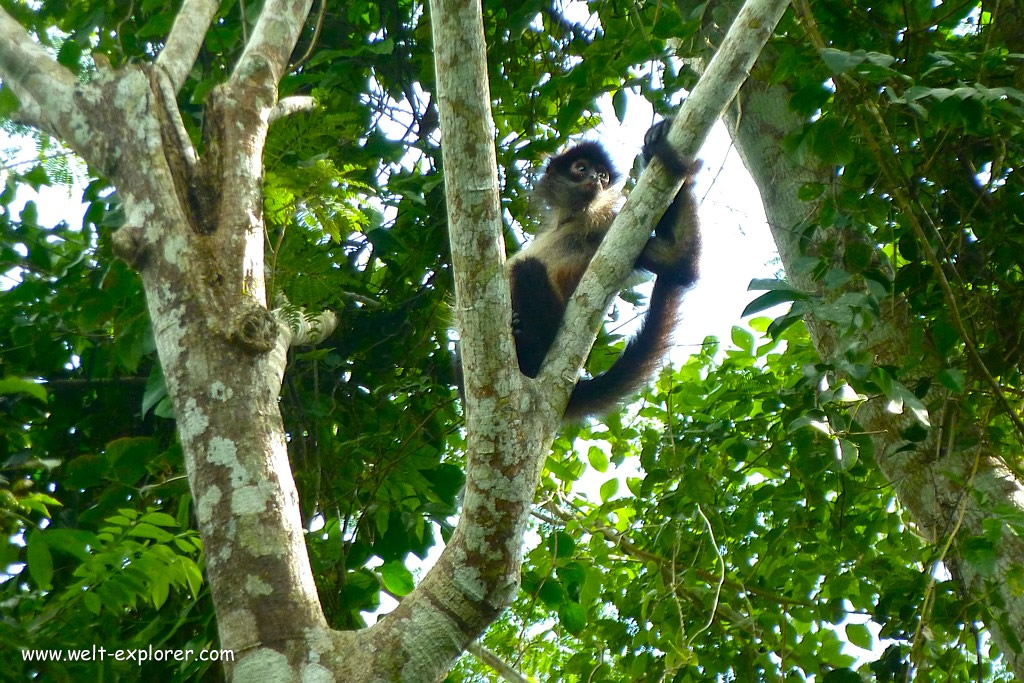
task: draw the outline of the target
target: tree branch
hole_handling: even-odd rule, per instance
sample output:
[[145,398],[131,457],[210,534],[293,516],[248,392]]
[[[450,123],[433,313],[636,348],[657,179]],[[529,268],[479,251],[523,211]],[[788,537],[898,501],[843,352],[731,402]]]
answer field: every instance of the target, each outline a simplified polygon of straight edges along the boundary
[[456,312],[462,333],[468,410],[467,429],[467,477],[463,509],[458,525],[434,567],[391,614],[359,634],[361,651],[389,653],[388,659],[377,658],[375,674],[380,680],[435,681],[443,677],[457,657],[514,599],[521,574],[523,536],[544,456],[560,418],[551,411],[537,411],[531,406],[532,392],[522,392],[522,376],[514,362],[509,283],[504,267],[496,162],[490,106],[482,12],[479,0],[430,0],[438,99],[440,104],[449,228],[456,274]]
[[211,22],[219,6],[218,0],[185,0],[176,17],[170,33],[156,62],[169,76],[175,93],[179,92],[197,56]]
[[283,324],[286,330],[281,336],[286,347],[291,346],[314,345],[319,344],[337,329],[339,320],[338,315],[331,311],[326,311],[314,316],[307,315],[303,311],[294,309],[289,310],[275,309],[274,313],[279,322]]
[[307,49],[303,56],[289,68],[289,72],[295,72],[305,64],[312,56],[317,46],[323,23],[326,12],[327,0],[321,0],[314,31]]
[[265,79],[276,87],[283,76],[290,56],[301,32],[313,0],[268,0],[265,4],[244,51],[229,80],[229,84],[236,87],[243,81],[255,77]]
[[[644,173],[598,249],[592,263],[569,302],[564,323],[552,348],[559,352],[549,354],[539,377],[546,395],[556,394],[566,402],[599,328],[609,301],[618,291],[649,236],[651,228],[668,207],[679,188],[681,179],[673,179],[656,158]],[[737,16],[712,61],[681,109],[667,138],[682,159],[694,158],[715,121],[735,96],[760,52],[787,7],[789,0],[748,0]]]
[[316,107],[316,99],[310,96],[292,96],[281,99],[271,111],[269,117],[269,122],[272,123],[277,120],[296,113],[313,111]]
[[32,40],[27,31],[4,10],[0,8],[0,77],[18,98],[20,105],[16,115],[18,121],[34,127],[54,137],[69,139],[56,120],[55,114],[78,112],[71,94],[77,82],[73,75],[49,56],[41,46]]
[[[482,21],[476,2],[438,2],[432,3],[436,71],[438,75],[438,93],[446,194],[453,267],[456,273],[456,318],[462,341],[460,350],[468,409],[467,425],[471,434],[478,417],[483,431],[489,432],[500,423],[495,400],[511,395],[521,375],[507,360],[516,356],[511,331],[510,285],[504,267],[505,258],[499,204],[497,167]],[[472,46],[462,45],[442,33],[446,26],[437,22],[438,17],[458,24]],[[485,418],[477,408],[478,399],[487,394]]]
[[[1008,401],[1000,383],[995,379],[979,353],[977,345],[963,321],[957,297],[944,271],[938,255],[926,235],[921,218],[930,223],[929,214],[905,188],[913,187],[910,179],[906,177],[892,151],[898,147],[893,143],[886,123],[876,105],[865,94],[860,84],[848,74],[840,74],[835,78],[851,90],[858,102],[862,102],[875,127],[858,112],[858,107],[850,107],[853,119],[883,174],[889,182],[895,202],[906,218],[932,269],[946,303],[952,324],[960,336],[970,359],[983,380],[990,388],[1018,433],[1018,439],[1024,442],[1024,424],[1018,411]],[[806,0],[800,0],[795,6],[814,46],[820,51],[827,47]],[[1011,461],[1004,461],[1019,479],[1024,480],[1020,471]],[[938,229],[931,224],[932,235],[938,235]]]
[[474,641],[467,646],[467,651],[471,653],[496,672],[506,681],[510,683],[528,683],[528,679],[521,675],[513,666],[506,662],[498,655],[484,646],[480,641]]

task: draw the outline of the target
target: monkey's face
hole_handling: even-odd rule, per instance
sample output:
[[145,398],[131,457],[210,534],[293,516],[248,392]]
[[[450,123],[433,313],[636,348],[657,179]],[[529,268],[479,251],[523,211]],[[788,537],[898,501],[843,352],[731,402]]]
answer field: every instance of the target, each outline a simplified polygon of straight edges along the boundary
[[570,171],[570,177],[573,183],[577,186],[582,197],[586,197],[587,204],[593,200],[599,192],[607,188],[610,183],[610,174],[608,169],[599,164],[587,159],[578,159],[572,165]]
[[546,171],[537,188],[539,195],[551,208],[572,214],[587,210],[603,192],[608,191],[618,178],[610,159],[600,144],[595,142],[584,142],[549,160]]
[[610,181],[610,175],[608,170],[602,166],[585,159],[580,159],[573,164],[570,172],[574,182],[593,188],[597,191],[607,188]]

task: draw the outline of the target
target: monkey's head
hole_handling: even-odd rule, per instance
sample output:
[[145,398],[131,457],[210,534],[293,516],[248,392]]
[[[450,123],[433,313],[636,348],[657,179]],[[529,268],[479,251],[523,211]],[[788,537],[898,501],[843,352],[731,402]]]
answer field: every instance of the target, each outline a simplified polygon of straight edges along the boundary
[[604,148],[597,142],[588,141],[581,143],[550,159],[545,171],[536,188],[537,195],[552,208],[560,208],[576,211],[584,210],[595,200],[600,193],[608,189],[617,182],[620,176]]

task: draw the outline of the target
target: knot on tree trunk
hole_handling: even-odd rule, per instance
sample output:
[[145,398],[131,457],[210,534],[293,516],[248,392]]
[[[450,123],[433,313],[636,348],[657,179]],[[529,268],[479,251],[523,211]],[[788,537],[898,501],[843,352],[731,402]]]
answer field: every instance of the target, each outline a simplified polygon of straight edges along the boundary
[[231,340],[253,353],[266,353],[272,349],[276,341],[279,330],[277,320],[270,311],[254,302],[243,303],[243,310],[235,318],[231,327]]

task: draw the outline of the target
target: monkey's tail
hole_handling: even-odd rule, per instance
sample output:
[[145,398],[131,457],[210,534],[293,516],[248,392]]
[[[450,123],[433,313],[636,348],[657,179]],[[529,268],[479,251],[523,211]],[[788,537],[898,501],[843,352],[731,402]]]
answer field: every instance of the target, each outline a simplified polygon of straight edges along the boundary
[[575,387],[570,397],[564,418],[568,421],[576,421],[588,416],[598,415],[610,410],[623,399],[633,395],[645,386],[652,375],[658,370],[671,342],[671,336],[676,323],[678,308],[685,287],[664,277],[658,277],[655,282],[646,316],[639,332],[631,338],[620,356],[607,371],[593,378],[580,380]]

